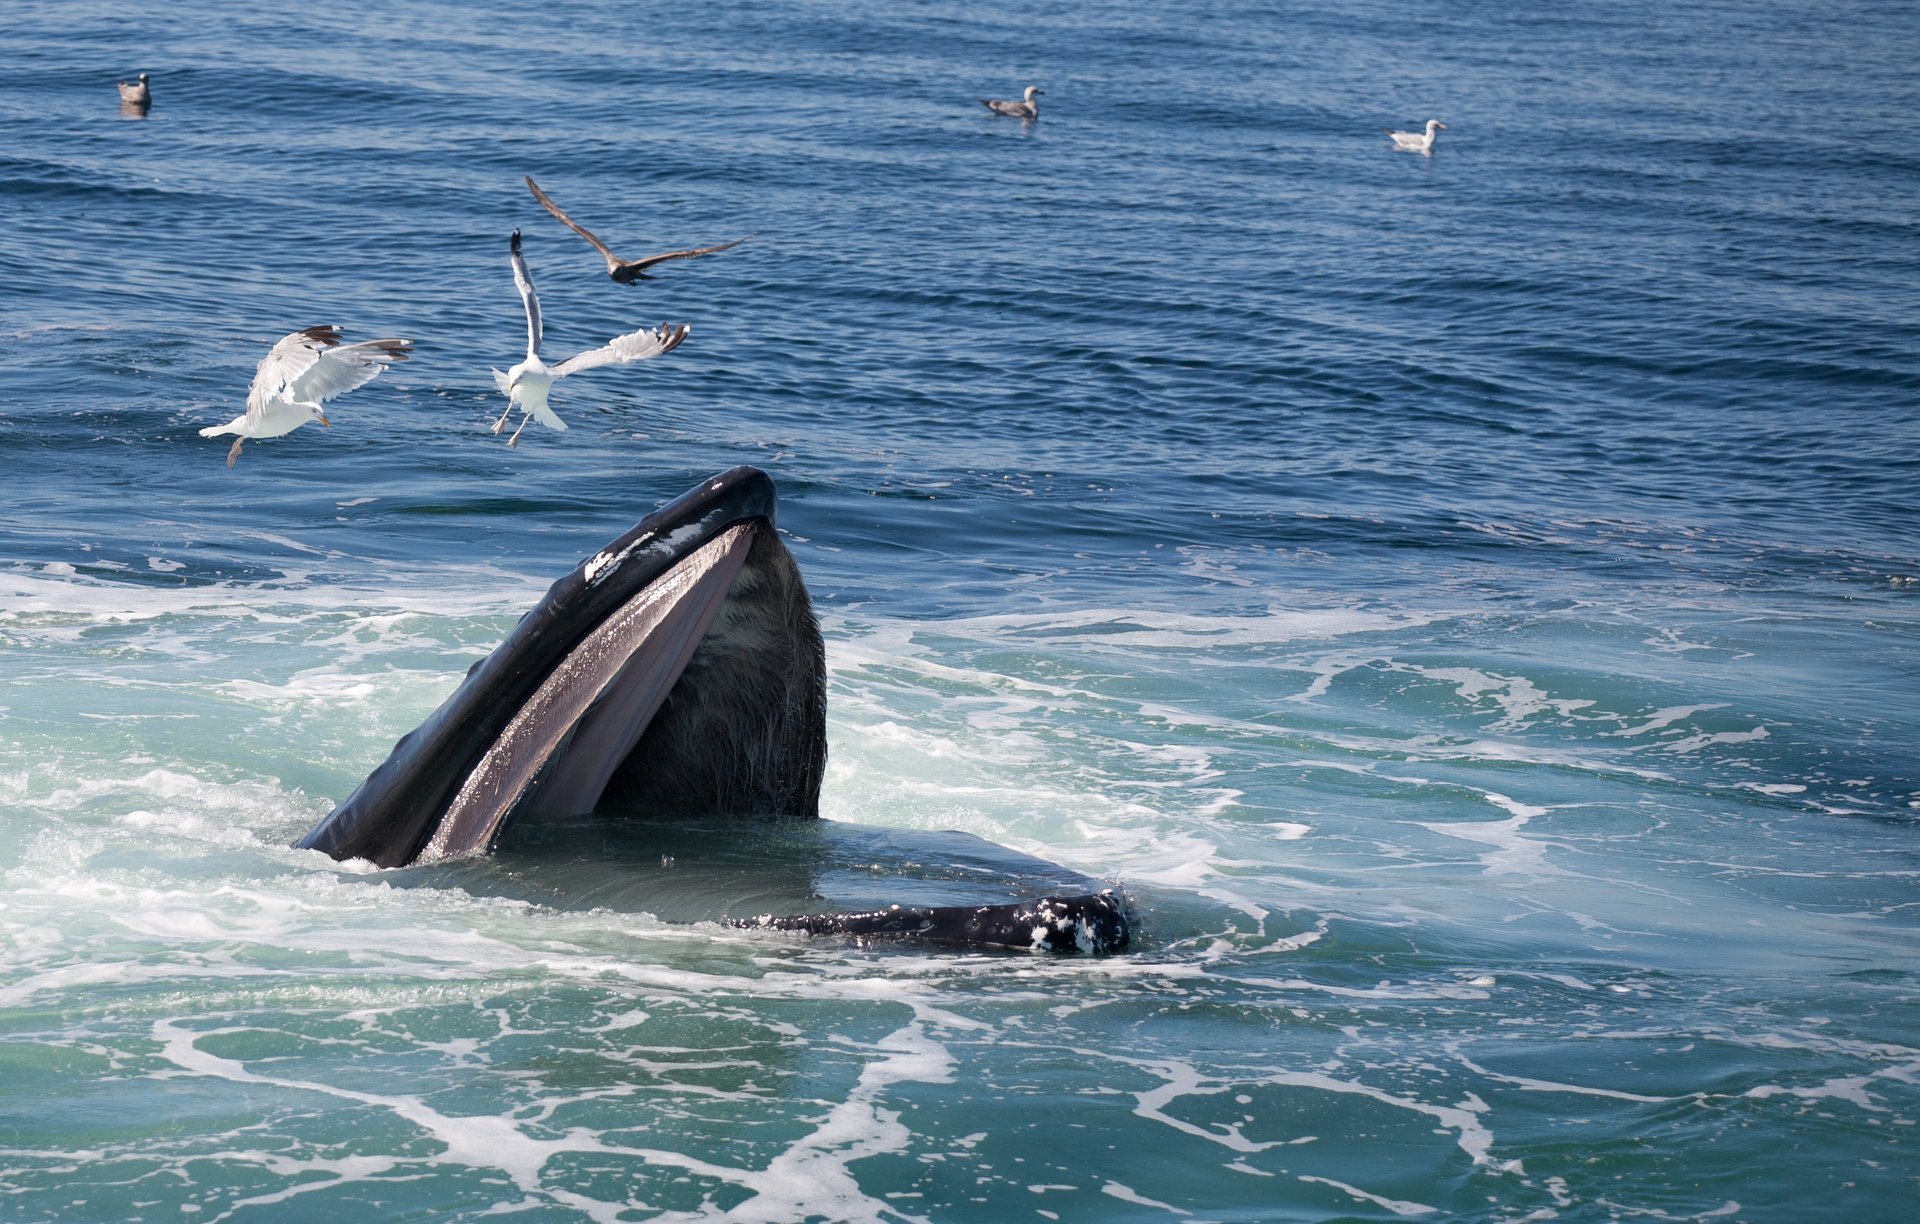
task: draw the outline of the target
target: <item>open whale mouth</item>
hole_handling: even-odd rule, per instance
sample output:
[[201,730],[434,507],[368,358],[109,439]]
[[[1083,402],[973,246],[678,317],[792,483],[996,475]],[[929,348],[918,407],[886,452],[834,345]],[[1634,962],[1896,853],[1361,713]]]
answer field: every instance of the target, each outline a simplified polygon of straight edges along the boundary
[[523,810],[560,815],[594,811],[617,770],[629,757],[706,634],[747,558],[756,526],[737,523],[691,553],[657,581],[618,607],[562,658],[523,705],[512,712],[498,738],[480,756],[425,847],[422,857],[441,860],[491,845],[510,816]]
[[[390,757],[298,844],[341,859],[360,858],[388,868],[445,860],[490,850],[510,823],[596,812],[632,820],[719,816],[816,817],[826,754],[824,649],[800,572],[774,528],[774,484],[764,472],[741,466],[712,478],[653,514],[561,578],[427,720],[397,743]],[[1012,905],[887,908],[859,913],[738,918],[734,925],[1058,951],[1114,951],[1128,942],[1126,915],[1110,892]]]

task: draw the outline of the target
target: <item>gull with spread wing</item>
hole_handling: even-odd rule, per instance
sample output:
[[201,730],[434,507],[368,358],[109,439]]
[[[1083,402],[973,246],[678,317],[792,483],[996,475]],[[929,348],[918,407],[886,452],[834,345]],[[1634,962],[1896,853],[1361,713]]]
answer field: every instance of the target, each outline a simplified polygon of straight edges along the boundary
[[647,269],[665,261],[703,256],[729,249],[744,242],[744,238],[709,247],[676,250],[631,261],[620,259],[594,234],[576,222],[545,193],[530,176],[526,176],[526,182],[535,199],[556,218],[591,244],[606,259],[609,277],[618,283],[630,283],[636,280],[653,280],[658,278],[645,274]]
[[510,255],[515,281],[522,298],[527,320],[528,346],[526,359],[506,372],[492,370],[497,388],[510,399],[507,408],[493,427],[493,433],[500,433],[515,406],[525,415],[508,442],[516,446],[518,437],[530,418],[558,431],[569,428],[548,406],[549,391],[556,380],[581,371],[611,364],[624,364],[661,355],[678,346],[690,333],[690,326],[664,324],[617,337],[603,347],[581,353],[555,366],[547,366],[538,355],[543,332],[539,300],[521,251],[521,234],[517,228],[511,236]]
[[330,425],[321,405],[373,380],[392,363],[408,359],[411,340],[387,338],[342,345],[339,327],[323,324],[292,333],[278,341],[259,363],[249,390],[246,411],[226,425],[200,429],[201,436],[238,435],[227,456],[227,467],[233,467],[246,440],[284,435],[314,420]]

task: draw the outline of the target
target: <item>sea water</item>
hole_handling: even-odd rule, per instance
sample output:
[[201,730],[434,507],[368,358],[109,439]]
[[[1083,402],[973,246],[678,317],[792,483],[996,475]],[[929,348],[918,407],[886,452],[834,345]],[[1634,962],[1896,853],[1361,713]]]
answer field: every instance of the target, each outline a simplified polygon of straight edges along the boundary
[[[1907,1219],[1919,1181],[1920,541],[1919,10],[1902,3],[1241,4],[336,4],[317,9],[12,1],[0,28],[0,1216],[22,1220],[1318,1220]],[[770,845],[767,873],[879,892],[977,838],[1122,888],[1138,916],[1135,948],[1100,960],[868,947],[669,920],[705,883],[628,844],[662,893],[512,855],[433,873],[385,873],[292,848],[566,569],[703,476],[743,461],[768,469],[829,644],[828,850]],[[198,428],[230,420],[272,341],[321,323],[417,341],[416,357],[330,407],[333,425],[248,444],[234,468]],[[534,426],[509,450],[491,377],[525,353],[506,240],[517,226],[543,297],[550,359],[665,320],[694,326],[674,354],[557,384],[564,435]],[[625,257],[752,237],[628,287],[527,195],[528,173]],[[1431,157],[1395,152],[1381,129],[1447,123]],[[1034,124],[985,111],[1032,83],[1046,90]],[[152,109],[123,115],[112,82],[152,73]]]

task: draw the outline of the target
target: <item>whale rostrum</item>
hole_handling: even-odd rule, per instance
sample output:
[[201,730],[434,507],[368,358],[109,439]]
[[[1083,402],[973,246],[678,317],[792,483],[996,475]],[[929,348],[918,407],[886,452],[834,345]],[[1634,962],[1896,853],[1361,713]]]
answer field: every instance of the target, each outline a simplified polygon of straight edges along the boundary
[[[826,756],[826,675],[824,646],[800,570],[776,530],[774,482],[758,468],[738,467],[711,478],[646,518],[563,577],[419,727],[298,845],[388,868],[433,863],[491,851],[509,824],[594,813],[612,821],[683,820],[706,817],[817,818]],[[850,912],[728,918],[729,925],[963,946],[1103,953],[1126,947],[1130,922],[1120,899],[1109,890],[1008,904],[888,907]]]

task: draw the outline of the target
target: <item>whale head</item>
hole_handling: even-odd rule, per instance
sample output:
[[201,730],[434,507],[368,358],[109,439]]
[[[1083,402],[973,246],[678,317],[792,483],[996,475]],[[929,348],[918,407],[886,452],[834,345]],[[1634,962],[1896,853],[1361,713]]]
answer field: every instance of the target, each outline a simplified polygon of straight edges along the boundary
[[359,858],[388,868],[486,851],[511,821],[598,811],[641,816],[766,815],[815,817],[826,753],[824,649],[803,580],[776,530],[774,482],[757,468],[738,467],[708,479],[617,538],[562,577],[425,722],[406,736],[352,794],[298,843],[340,859]]

